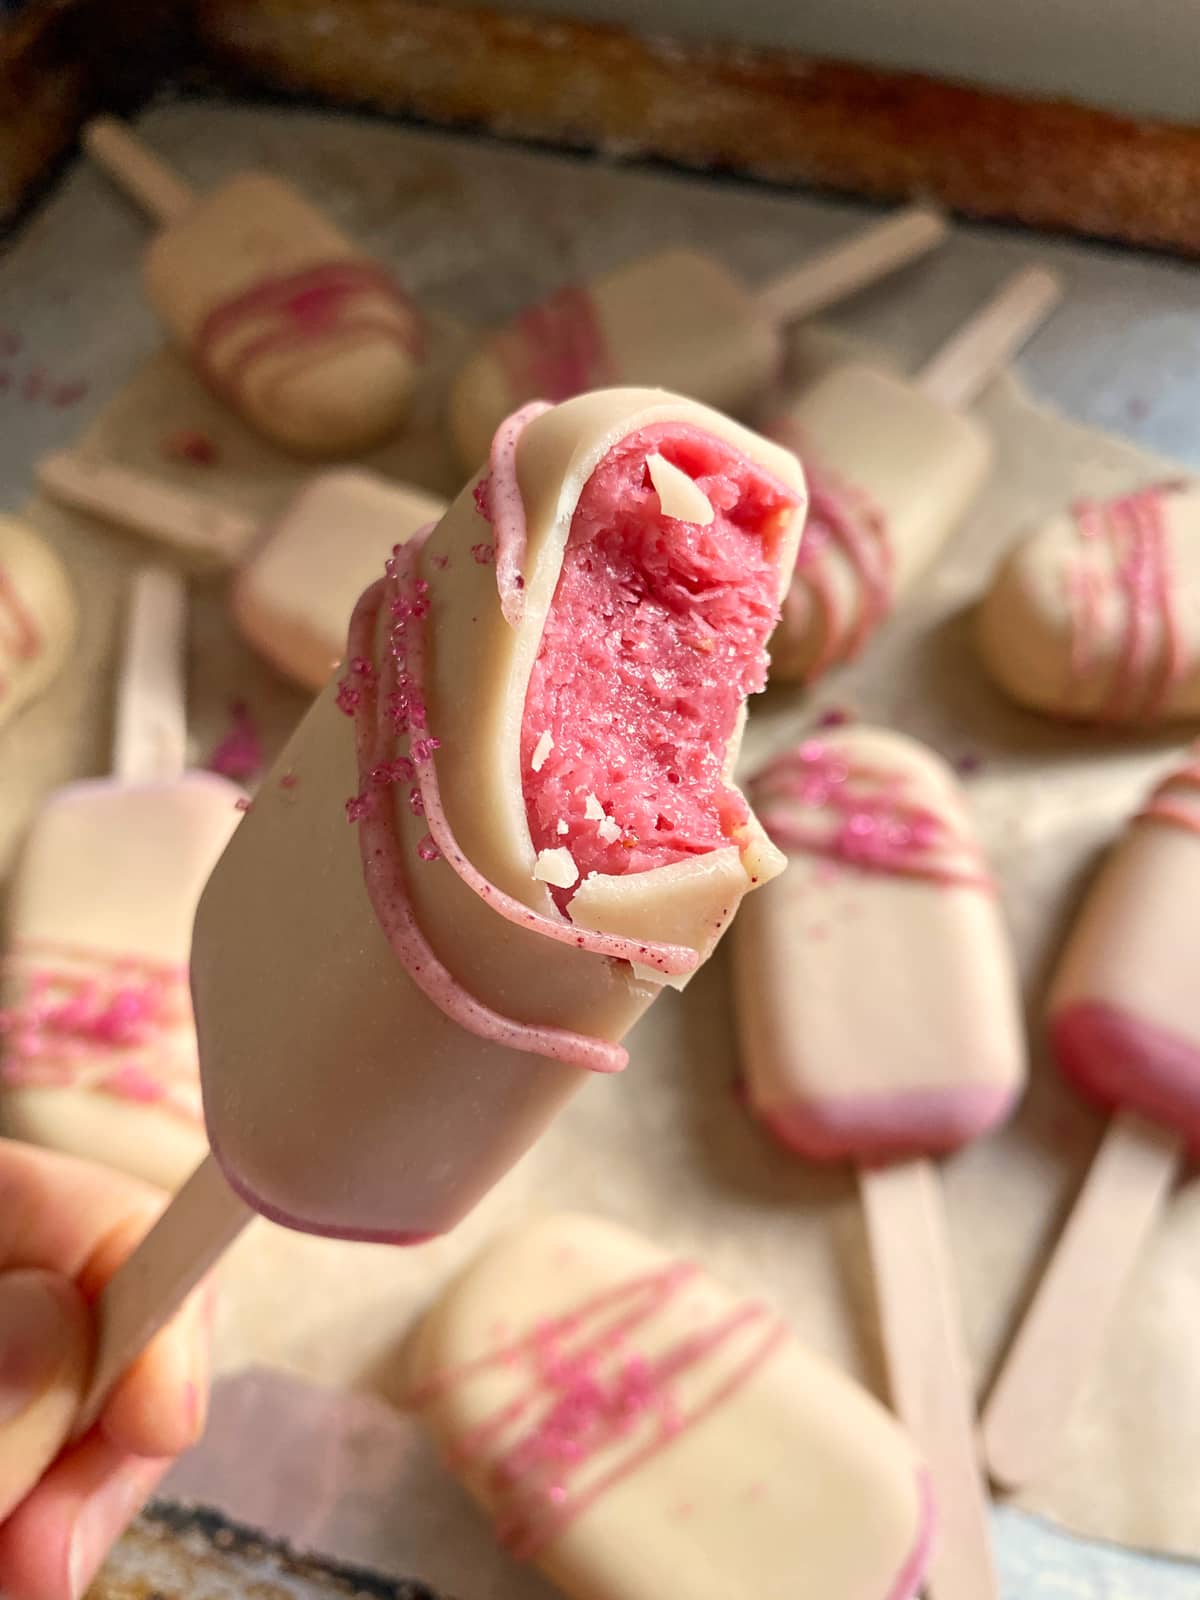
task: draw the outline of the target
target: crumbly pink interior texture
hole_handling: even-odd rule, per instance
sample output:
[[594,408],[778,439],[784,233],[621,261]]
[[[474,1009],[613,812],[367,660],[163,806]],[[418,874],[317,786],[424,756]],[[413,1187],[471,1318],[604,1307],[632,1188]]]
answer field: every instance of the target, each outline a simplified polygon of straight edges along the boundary
[[[795,503],[791,491],[726,443],[692,426],[666,423],[629,435],[610,450],[590,476],[576,507],[558,583],[527,692],[521,742],[524,793],[535,849],[568,848],[582,878],[592,872],[611,875],[649,870],[724,846],[748,817],[745,802],[722,781],[727,749],[745,696],[764,687],[767,665],[765,646],[778,615],[778,535]],[[694,480],[715,510],[711,524],[688,523],[664,515],[646,464],[655,452]],[[593,796],[611,823],[585,815]]]

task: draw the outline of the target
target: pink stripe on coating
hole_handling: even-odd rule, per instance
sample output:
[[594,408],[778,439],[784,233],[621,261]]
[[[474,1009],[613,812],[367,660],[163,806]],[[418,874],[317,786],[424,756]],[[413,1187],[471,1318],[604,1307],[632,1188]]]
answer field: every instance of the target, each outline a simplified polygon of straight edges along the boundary
[[519,626],[524,610],[524,564],[527,540],[526,515],[516,470],[516,453],[520,438],[528,424],[552,408],[544,401],[537,400],[529,403],[502,421],[494,436],[489,457],[488,475],[482,486],[480,504],[486,506],[486,514],[493,527],[497,578],[502,614],[512,628]]
[[[658,1272],[627,1281],[474,1360],[435,1374],[409,1398],[419,1408],[495,1369],[518,1371],[528,1384],[459,1443],[455,1453],[458,1464],[483,1466],[495,1497],[497,1534],[518,1560],[537,1557],[597,1501],[731,1398],[777,1351],[788,1333],[781,1321],[762,1304],[748,1300],[718,1320],[695,1327],[670,1346],[645,1355],[633,1343],[639,1326],[652,1322],[696,1276],[691,1263],[675,1262]],[[751,1343],[742,1358],[687,1410],[675,1390],[676,1383],[747,1332]],[[616,1453],[614,1464],[581,1487],[575,1481],[606,1449]]]
[[551,296],[526,308],[511,325],[496,336],[495,345],[509,383],[513,403],[533,393],[557,404],[591,389],[610,386],[621,381],[603,330],[594,296],[582,285],[566,285]]
[[1192,1147],[1200,1148],[1200,1041],[1174,1032],[1127,1010],[1097,1000],[1074,1001],[1052,1012],[1049,1025],[1053,1053],[1063,1073],[1084,1094],[1107,1108],[1127,1107],[1168,1128],[1178,1131]]
[[758,1103],[750,1092],[753,1112],[780,1144],[809,1160],[826,1162],[849,1161],[865,1167],[913,1157],[932,1157],[954,1151],[1006,1120],[1018,1097],[1017,1087],[968,1084],[934,1088],[834,1096],[805,1101],[791,1100],[785,1105]]
[[1123,629],[1107,697],[1095,713],[1098,720],[1116,722],[1159,716],[1170,694],[1190,665],[1179,617],[1171,567],[1169,535],[1164,512],[1164,496],[1176,485],[1159,485],[1105,502],[1080,501],[1073,510],[1082,553],[1065,568],[1064,581],[1071,624],[1070,691],[1076,704],[1090,699],[1093,672],[1102,658],[1101,603],[1107,580],[1088,558],[1089,551],[1107,543],[1113,564],[1115,585],[1123,615]]
[[752,791],[760,822],[781,849],[822,856],[856,869],[990,891],[993,887],[976,847],[953,818],[907,797],[905,773],[857,765],[836,744],[810,738],[777,758],[752,779]]
[[208,312],[193,337],[193,353],[198,366],[216,390],[237,397],[263,360],[288,351],[300,352],[331,339],[355,341],[370,337],[387,337],[418,360],[423,350],[419,317],[392,274],[378,264],[349,257],[322,263],[283,276],[263,279]]
[[1167,776],[1155,789],[1135,820],[1156,820],[1169,823],[1200,835],[1200,802],[1200,774],[1200,758],[1195,763],[1177,770]]
[[[822,623],[820,649],[804,674],[804,682],[812,682],[839,663],[856,659],[892,608],[894,559],[886,517],[861,488],[847,483],[814,460],[795,421],[784,416],[768,432],[799,455],[804,466],[809,488],[808,515],[784,612],[795,630],[800,615],[808,611],[796,602],[804,588],[815,598]],[[841,553],[853,573],[856,591],[853,621],[844,629],[840,626],[835,589],[830,569],[830,556],[835,550]]]

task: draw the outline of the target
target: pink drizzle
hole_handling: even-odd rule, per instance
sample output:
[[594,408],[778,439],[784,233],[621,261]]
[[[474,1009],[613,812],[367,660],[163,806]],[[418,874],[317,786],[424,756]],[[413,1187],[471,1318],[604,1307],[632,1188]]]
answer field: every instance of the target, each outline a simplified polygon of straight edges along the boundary
[[606,387],[619,381],[619,373],[607,343],[592,295],[583,286],[569,285],[521,312],[511,325],[496,336],[496,348],[507,377],[514,403],[529,395],[542,395],[556,404],[593,388]]
[[[390,340],[418,361],[422,356],[423,340],[419,316],[389,270],[369,261],[348,258],[327,262],[279,277],[259,280],[242,293],[214,308],[200,323],[193,340],[195,361],[216,391],[239,400],[262,361],[279,356],[306,355],[332,340],[347,344],[383,337]],[[279,378],[261,398],[268,401],[281,382]]]
[[[804,682],[813,682],[834,665],[857,658],[879,625],[889,616],[893,602],[893,555],[886,518],[863,489],[846,482],[815,462],[794,422],[786,417],[779,419],[769,432],[802,457],[809,486],[809,509],[792,583],[784,604],[784,628],[790,636],[806,630],[811,609],[805,593],[815,602],[821,619],[821,642],[819,652],[804,673]],[[833,551],[841,554],[854,575],[858,598],[852,620],[844,625],[830,568]]]
[[1112,551],[1113,577],[1124,615],[1123,629],[1108,695],[1095,714],[1099,720],[1117,722],[1157,715],[1189,665],[1174,592],[1163,498],[1175,485],[1158,485],[1106,502],[1080,501],[1073,509],[1081,553],[1066,566],[1064,582],[1071,625],[1070,682],[1073,700],[1086,702],[1103,652],[1102,600],[1109,581],[1089,555],[1106,541]]
[[[527,523],[516,468],[516,450],[526,425],[552,408],[547,402],[538,400],[529,403],[504,420],[495,433],[489,457],[489,473],[476,489],[476,506],[492,525],[495,540],[494,553],[502,614],[512,628],[519,627],[524,611],[524,564],[527,541]],[[487,558],[479,554],[487,547],[476,545],[473,550],[476,560],[485,565]]]
[[1155,789],[1142,809],[1137,815],[1137,820],[1157,820],[1169,823],[1200,835],[1200,789],[1200,751],[1192,762],[1168,775]]
[[861,870],[989,890],[993,887],[975,846],[959,832],[950,818],[907,797],[906,774],[858,765],[834,744],[812,738],[780,756],[757,776],[752,789],[762,826],[781,848],[825,857]]
[[[433,1004],[465,1030],[516,1051],[539,1054],[593,1071],[609,1073],[621,1070],[629,1058],[620,1046],[556,1028],[535,1026],[501,1015],[472,996],[435,955],[417,923],[406,882],[402,848],[390,786],[414,776],[410,807],[427,820],[433,845],[464,883],[502,917],[537,933],[594,954],[655,966],[665,973],[690,971],[698,962],[697,953],[685,947],[643,943],[578,929],[566,921],[555,922],[508,896],[475,869],[457,844],[442,804],[433,759],[438,741],[428,734],[423,682],[424,648],[421,625],[428,610],[428,582],[415,576],[415,563],[425,538],[420,535],[395,550],[386,577],[363,593],[352,617],[348,647],[350,674],[339,687],[338,703],[355,717],[360,791],[347,805],[348,818],[358,824],[366,888],[380,923],[405,971]],[[392,619],[380,668],[372,664],[381,610],[385,605]],[[408,755],[397,754],[397,739],[408,736]]]
[[42,1087],[98,1091],[144,1104],[154,1104],[198,1125],[201,1121],[199,1080],[186,968],[55,941],[22,941],[6,961],[21,985],[16,1003],[0,1011],[0,1038],[4,1045],[0,1082],[9,1088]]
[[[27,662],[36,658],[42,648],[43,640],[35,619],[22,599],[10,574],[0,565],[0,651],[14,660]],[[0,698],[8,691],[8,680],[0,675]]]
[[[665,1310],[698,1276],[695,1266],[678,1261],[657,1272],[621,1284],[469,1362],[433,1375],[411,1398],[420,1408],[495,1371],[519,1373],[525,1386],[463,1438],[453,1453],[458,1463],[483,1467],[496,1505],[497,1534],[518,1559],[534,1558],[604,1495],[732,1397],[761,1368],[786,1338],[786,1327],[765,1305],[747,1301],[723,1316],[695,1326],[673,1344],[650,1357],[632,1343],[637,1331]],[[740,1338],[746,1352],[685,1408],[676,1386]],[[611,1451],[614,1460],[582,1486],[577,1483],[587,1468]]]

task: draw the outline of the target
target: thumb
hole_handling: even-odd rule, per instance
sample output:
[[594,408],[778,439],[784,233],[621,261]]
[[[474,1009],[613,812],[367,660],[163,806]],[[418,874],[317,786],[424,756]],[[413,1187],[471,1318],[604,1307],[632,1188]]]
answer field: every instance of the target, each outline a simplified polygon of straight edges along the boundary
[[66,1443],[82,1397],[90,1365],[91,1342],[89,1313],[77,1289],[64,1277],[44,1271],[19,1270],[0,1274],[0,1524],[29,1492]]

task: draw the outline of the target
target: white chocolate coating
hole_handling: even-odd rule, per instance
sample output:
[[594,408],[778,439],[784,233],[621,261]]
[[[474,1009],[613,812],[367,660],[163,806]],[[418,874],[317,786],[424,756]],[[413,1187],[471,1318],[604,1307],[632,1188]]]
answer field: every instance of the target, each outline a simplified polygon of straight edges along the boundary
[[[240,820],[238,788],[213,774],[193,772],[172,781],[131,785],[103,779],[72,785],[54,794],[35,821],[12,884],[3,990],[4,1006],[33,1027],[24,1040],[9,1030],[0,1069],[0,1126],[6,1134],[116,1167],[170,1189],[183,1180],[206,1152],[195,1038],[187,992],[186,971],[195,908],[207,876]],[[129,1034],[120,1025],[121,1008],[132,1001],[139,1009]],[[59,1022],[32,1019],[49,1008],[58,1008]]]
[[1094,514],[1065,511],[1022,539],[997,569],[979,612],[977,637],[983,663],[997,684],[1017,702],[1053,716],[1091,720],[1150,723],[1200,715],[1200,485],[1192,483],[1147,490],[1094,508]]
[[[444,1451],[517,1553],[530,1555],[573,1600],[659,1600],[665,1591],[694,1600],[776,1596],[810,1600],[908,1600],[919,1584],[929,1537],[927,1493],[913,1450],[893,1420],[862,1390],[805,1351],[768,1306],[736,1294],[613,1223],[577,1216],[553,1216],[509,1233],[478,1257],[429,1314],[413,1340],[410,1369],[414,1398]],[[603,1333],[624,1319],[624,1333],[606,1346]],[[588,1350],[573,1371],[567,1360]],[[493,1424],[510,1407],[508,1426]]]
[[387,481],[362,469],[345,469],[318,475],[303,488],[264,537],[234,581],[230,600],[238,626],[252,645],[278,669],[305,687],[320,689],[343,654],[350,617],[359,595],[380,573],[393,547],[445,513],[445,502],[425,491]]
[[810,1159],[874,1160],[951,1150],[1006,1115],[1025,1082],[1025,1044],[1018,986],[1005,928],[976,845],[962,793],[944,762],[913,740],[881,730],[857,726],[819,734],[802,747],[798,792],[784,794],[767,773],[751,789],[765,825],[789,852],[788,870],[742,911],[733,943],[738,1022],[749,1107],[782,1141]]
[[[353,453],[385,438],[403,421],[418,368],[421,344],[419,322],[388,274],[363,258],[353,243],[289,186],[266,174],[245,173],[205,195],[153,240],[147,254],[144,277],[149,300],[176,340],[195,359],[210,382],[253,425],[284,448],[302,455],[329,456]],[[270,286],[290,286],[290,292],[273,297]],[[209,321],[225,308],[221,327]]]
[[76,603],[66,570],[53,550],[22,521],[0,514],[0,726],[49,685],[65,663],[75,639],[77,624]]
[[[808,540],[771,647],[773,677],[788,680],[809,677],[853,655],[930,563],[964,516],[987,476],[992,453],[989,437],[974,419],[940,404],[915,386],[861,363],[847,363],[818,380],[772,425],[770,432],[799,453],[812,484],[813,508]],[[857,521],[878,525],[861,527],[867,561],[880,575],[880,593],[874,596],[841,541],[822,532],[817,513],[825,491]]]
[[458,375],[451,396],[450,421],[465,470],[474,471],[486,456],[494,433],[505,416],[530,399],[562,400],[591,389],[620,384],[660,386],[726,412],[743,412],[771,380],[780,361],[779,333],[748,291],[714,259],[688,250],[669,250],[616,269],[583,288],[569,288],[486,337]]
[[[192,966],[207,1119],[214,1150],[234,1185],[262,1211],[310,1231],[394,1241],[450,1228],[524,1151],[586,1075],[580,1069],[466,1031],[415,985],[396,957],[367,895],[356,830],[345,819],[345,801],[360,788],[352,724],[337,707],[338,685],[329,684],[293,737],[210,881],[199,910]],[[717,414],[659,391],[597,392],[549,411],[528,424],[516,449],[516,477],[527,523],[522,618],[515,628],[501,615],[496,568],[471,556],[490,531],[475,506],[476,479],[462,492],[420,553],[420,572],[430,584],[425,698],[443,804],[463,854],[491,884],[550,919],[563,920],[544,882],[538,882],[522,787],[520,737],[526,692],[578,497],[594,468],[616,441],[654,423],[688,423],[727,441],[804,497],[800,467],[788,453]],[[396,808],[412,911],[435,956],[477,1000],[508,1018],[618,1041],[659,991],[622,963],[560,943],[501,918],[444,860],[413,859],[426,826],[396,789],[385,789],[379,803]],[[741,842],[662,869],[589,881],[572,902],[574,922],[638,939],[675,941],[707,956],[754,878],[768,878],[783,861],[751,819]],[[781,589],[790,570],[802,520],[802,505],[780,535]]]

